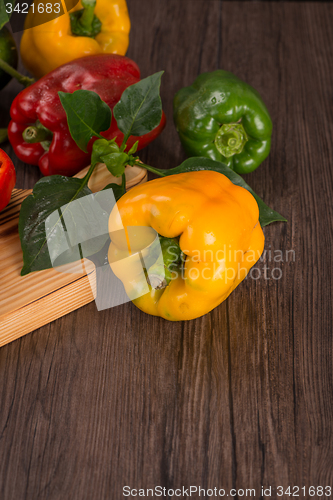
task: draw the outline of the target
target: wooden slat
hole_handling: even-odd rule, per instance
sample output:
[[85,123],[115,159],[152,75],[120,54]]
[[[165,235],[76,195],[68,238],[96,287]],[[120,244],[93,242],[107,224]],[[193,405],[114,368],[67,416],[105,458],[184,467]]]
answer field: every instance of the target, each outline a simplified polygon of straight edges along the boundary
[[[23,264],[22,252],[18,232],[18,220],[22,202],[33,190],[14,190],[12,196],[10,204],[0,213],[0,285],[1,289],[0,312],[0,346],[5,344],[50,322],[80,307],[93,300],[96,292],[89,283],[94,281],[94,277],[95,269],[94,265],[86,259],[80,263],[70,266],[66,273],[64,269],[60,271],[52,269],[31,273],[25,276],[19,275]],[[121,179],[116,178],[111,175],[104,165],[99,164],[90,179],[89,186],[93,192],[99,191],[107,184],[113,182],[120,183]],[[139,183],[147,181],[147,171],[137,167],[126,167],[126,185],[128,189]],[[87,171],[88,167],[76,176],[82,178]]]

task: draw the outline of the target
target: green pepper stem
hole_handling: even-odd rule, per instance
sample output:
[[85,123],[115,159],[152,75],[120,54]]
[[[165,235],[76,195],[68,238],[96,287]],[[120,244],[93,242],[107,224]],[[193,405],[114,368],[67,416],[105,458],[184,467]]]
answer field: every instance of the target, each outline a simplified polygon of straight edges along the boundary
[[27,76],[25,76],[21,74],[14,68],[2,59],[0,57],[0,69],[1,69],[13,77],[20,83],[26,87],[27,87],[34,83],[35,81],[34,79]]
[[37,126],[33,125],[34,126],[29,126],[23,131],[22,136],[25,142],[28,143],[40,143],[44,141],[51,140],[53,135],[52,132],[47,129],[41,125]]
[[0,131],[0,144],[6,141],[8,137],[8,132],[7,128],[1,128]]
[[95,37],[101,30],[102,25],[100,21],[94,13],[94,11],[96,4],[96,0],[81,0],[82,5],[83,9],[70,14],[71,26],[72,33],[77,36]]
[[172,274],[179,266],[182,253],[177,239],[173,238],[166,238],[160,236],[159,239],[162,253],[153,265],[148,269],[147,273],[149,282],[152,288],[159,289],[166,287],[172,279]]
[[215,140],[215,145],[217,149],[223,156],[227,158],[239,153],[241,153],[248,138],[248,137],[242,124],[238,122],[236,123],[223,124],[220,128],[216,135]]
[[94,16],[94,11],[96,4],[96,0],[83,0],[81,1],[83,8],[83,10],[79,23],[83,29],[90,30],[91,30],[93,20]]

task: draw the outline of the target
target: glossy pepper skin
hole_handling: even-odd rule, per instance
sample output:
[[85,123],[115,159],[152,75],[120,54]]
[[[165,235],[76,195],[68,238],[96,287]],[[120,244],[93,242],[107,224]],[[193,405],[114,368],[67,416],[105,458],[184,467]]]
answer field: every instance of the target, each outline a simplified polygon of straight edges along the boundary
[[95,37],[83,36],[73,36],[71,29],[70,14],[83,8],[81,2],[68,12],[64,0],[51,0],[52,8],[55,13],[58,9],[55,5],[61,3],[64,14],[50,21],[46,21],[51,17],[46,13],[39,13],[35,5],[35,13],[30,6],[25,22],[23,35],[21,40],[20,51],[24,65],[36,78],[40,78],[58,67],[75,59],[90,55],[106,53],[125,55],[129,44],[130,21],[125,0],[97,0],[94,12],[102,24],[101,31]]
[[174,97],[174,120],[182,144],[188,156],[203,156],[225,163],[233,170],[241,174],[252,172],[263,162],[270,152],[272,128],[272,122],[267,109],[258,92],[252,87],[228,71],[218,70],[213,72],[201,74],[191,86],[183,88]]
[[[8,136],[16,155],[24,162],[34,165],[38,165],[43,175],[52,175],[56,174],[71,176],[75,174],[90,163],[92,145],[96,138],[92,138],[88,146],[88,153],[83,152],[76,144],[70,134],[67,122],[66,114],[60,102],[58,91],[71,93],[79,89],[91,90],[97,93],[108,105],[112,109],[119,100],[124,90],[129,86],[140,80],[140,72],[138,66],[131,60],[123,56],[111,54],[104,54],[78,59],[58,68],[18,94],[12,104],[10,112],[12,119],[8,128]],[[47,152],[41,143],[28,143],[24,141],[22,134],[26,127],[35,124],[37,120],[54,134]],[[139,143],[138,151],[146,146],[160,134],[165,125],[165,116],[163,112],[160,124],[151,132],[140,137],[131,136],[127,142],[129,149],[138,139]],[[101,134],[108,139],[117,138],[117,145],[121,144],[123,137],[117,126],[116,120],[113,118],[109,129]]]
[[[249,270],[259,258],[264,248],[264,236],[258,220],[259,212],[256,201],[248,191],[232,183],[225,175],[212,171],[198,171],[164,177],[133,188],[120,199],[110,215],[109,226],[111,241],[109,252],[109,261],[114,271],[113,258],[120,244],[119,237],[121,227],[138,226],[150,226],[161,235],[168,238],[179,238],[179,245],[186,258],[183,269],[164,289],[150,288],[149,292],[135,299],[134,304],[144,312],[173,321],[194,319],[207,313],[223,302],[245,277]],[[132,274],[125,258],[123,268],[118,264],[116,274],[122,281],[130,298],[133,289],[139,285]]]
[[8,204],[10,200],[12,191],[15,185],[16,181],[16,174],[15,169],[13,163],[7,154],[0,148],[0,211],[4,209]]

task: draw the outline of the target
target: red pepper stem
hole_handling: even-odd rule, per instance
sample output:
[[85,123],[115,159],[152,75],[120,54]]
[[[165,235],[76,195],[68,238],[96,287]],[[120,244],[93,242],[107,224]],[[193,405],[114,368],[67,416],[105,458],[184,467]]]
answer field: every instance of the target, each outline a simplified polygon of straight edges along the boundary
[[29,126],[23,131],[22,136],[25,142],[28,143],[39,143],[44,141],[51,140],[53,135],[52,132],[47,129],[43,127],[33,126]]
[[0,57],[0,69],[1,69],[13,77],[18,80],[18,82],[27,87],[36,82],[34,79],[27,76],[25,76],[21,74],[15,69],[2,59]]

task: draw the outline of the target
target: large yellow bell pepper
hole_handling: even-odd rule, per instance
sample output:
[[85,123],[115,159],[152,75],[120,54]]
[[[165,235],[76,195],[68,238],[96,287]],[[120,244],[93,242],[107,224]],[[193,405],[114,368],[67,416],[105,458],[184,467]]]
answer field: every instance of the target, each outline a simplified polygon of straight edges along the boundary
[[[125,55],[129,42],[130,21],[125,0],[82,0],[72,9],[67,11],[64,0],[49,0],[43,5],[43,12],[38,12],[38,3],[34,2],[30,7],[25,21],[24,32],[21,40],[20,51],[23,62],[26,67],[35,77],[39,78],[56,68],[72,60],[88,55],[110,53]],[[86,12],[90,9],[100,22],[97,28],[98,34],[94,35],[77,36],[73,34],[70,16],[75,12],[82,11],[84,4]],[[54,17],[59,10],[65,14]],[[52,12],[46,12],[46,5],[51,6],[47,9]]]
[[[136,306],[146,313],[174,321],[191,319],[204,315],[225,300],[228,296],[245,277],[250,269],[259,258],[264,248],[264,235],[258,220],[259,214],[258,206],[253,196],[244,188],[234,185],[225,175],[212,171],[197,171],[164,177],[133,188],[120,199],[110,215],[109,224],[111,243],[109,250],[109,262],[115,274],[121,279],[130,298],[135,296],[134,302]],[[154,288],[151,280],[149,284],[150,270],[140,271],[140,266],[154,236],[148,235],[145,242],[138,232],[136,239],[137,245],[127,250],[123,232],[134,226],[149,227],[164,237],[179,239],[179,244],[183,257],[183,262],[172,270],[172,277],[167,286]],[[142,280],[148,274],[148,289],[142,285]],[[138,250],[142,250],[140,258],[136,258]],[[143,292],[138,294],[140,287]]]

